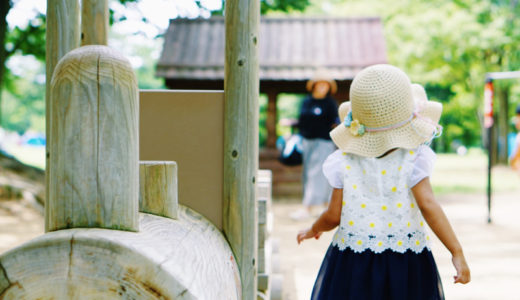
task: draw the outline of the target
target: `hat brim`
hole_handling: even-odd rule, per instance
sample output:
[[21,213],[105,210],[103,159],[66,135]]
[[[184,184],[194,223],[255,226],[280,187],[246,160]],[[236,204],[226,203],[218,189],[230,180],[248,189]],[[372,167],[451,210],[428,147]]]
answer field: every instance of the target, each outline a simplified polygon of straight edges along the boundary
[[337,91],[337,85],[335,80],[327,78],[313,78],[315,79],[308,80],[306,84],[306,88],[308,92],[312,92],[314,84],[317,82],[321,81],[329,83],[330,87],[330,92],[331,94],[335,94]]
[[366,157],[379,157],[391,149],[396,148],[414,149],[420,145],[431,140],[438,125],[442,110],[442,103],[431,101],[427,101],[422,110],[411,121],[400,127],[384,131],[372,132],[366,132],[361,136],[354,136],[346,126],[342,123],[340,124],[330,132],[330,136],[338,148],[345,152],[355,154]]

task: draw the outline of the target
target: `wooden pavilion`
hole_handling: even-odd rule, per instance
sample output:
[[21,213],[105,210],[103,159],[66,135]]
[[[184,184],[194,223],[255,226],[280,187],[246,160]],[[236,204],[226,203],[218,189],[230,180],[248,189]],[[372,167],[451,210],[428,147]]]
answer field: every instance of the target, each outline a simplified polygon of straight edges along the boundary
[[[324,69],[338,82],[338,91],[334,98],[341,102],[347,100],[351,81],[360,70],[372,64],[387,63],[387,57],[382,23],[379,17],[340,17],[263,17],[260,22],[259,47],[259,69],[260,91],[268,96],[267,117],[266,123],[267,135],[266,147],[260,151],[260,167],[273,169],[274,194],[280,194],[276,183],[285,180],[282,175],[288,170],[276,162],[277,153],[276,148],[277,98],[280,93],[291,93],[302,94],[306,93],[305,85],[318,69]],[[225,24],[223,17],[213,17],[208,19],[172,19],[165,35],[164,47],[157,66],[156,75],[165,79],[167,87],[173,89],[224,90]],[[294,174],[289,175],[289,181],[299,181],[299,169],[292,168]],[[288,194],[298,193],[300,187],[295,187]]]

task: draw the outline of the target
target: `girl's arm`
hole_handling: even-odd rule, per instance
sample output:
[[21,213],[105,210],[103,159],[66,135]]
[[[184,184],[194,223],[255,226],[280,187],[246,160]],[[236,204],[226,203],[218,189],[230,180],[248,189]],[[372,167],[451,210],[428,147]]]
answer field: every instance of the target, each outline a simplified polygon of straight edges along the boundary
[[446,247],[452,255],[452,262],[458,274],[454,278],[454,283],[468,283],[470,280],[470,271],[465,259],[462,248],[447,218],[439,204],[435,199],[430,182],[428,176],[417,184],[411,189],[423,216],[430,227],[439,239]]
[[341,217],[341,213],[343,193],[343,189],[338,189],[334,188],[331,196],[331,200],[328,207],[320,216],[314,223],[310,228],[303,230],[298,233],[297,238],[298,244],[305,240],[305,239],[314,238],[318,239],[323,231],[328,231],[333,229],[339,225]]

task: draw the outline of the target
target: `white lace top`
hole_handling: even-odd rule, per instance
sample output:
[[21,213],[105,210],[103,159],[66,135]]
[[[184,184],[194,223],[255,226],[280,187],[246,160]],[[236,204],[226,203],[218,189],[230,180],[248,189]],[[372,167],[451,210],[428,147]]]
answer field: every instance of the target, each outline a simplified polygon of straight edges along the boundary
[[415,150],[399,149],[382,158],[368,158],[344,153],[339,149],[328,157],[323,166],[323,171],[331,186],[339,189],[343,188],[343,199],[340,225],[334,236],[332,244],[343,250],[348,247],[357,253],[369,249],[376,253],[380,253],[388,249],[401,253],[409,249],[419,254],[425,247],[429,249],[429,237],[426,231],[425,222],[410,189],[431,173],[435,159],[435,153],[427,146],[420,146]]

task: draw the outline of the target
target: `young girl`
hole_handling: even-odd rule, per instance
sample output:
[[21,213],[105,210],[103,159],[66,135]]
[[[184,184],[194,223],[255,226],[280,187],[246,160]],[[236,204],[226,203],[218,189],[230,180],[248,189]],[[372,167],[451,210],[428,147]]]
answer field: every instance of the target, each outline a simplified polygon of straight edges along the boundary
[[338,110],[343,123],[329,133],[339,149],[328,157],[323,166],[323,171],[333,189],[331,200],[328,208],[311,227],[298,233],[297,238],[298,243],[310,238],[319,238],[322,232],[339,227],[327,252],[316,280],[311,299],[376,299],[415,300],[444,299],[442,286],[429,244],[430,237],[425,228],[425,221],[452,255],[452,261],[457,273],[454,277],[454,283],[466,283],[470,281],[470,272],[461,247],[442,209],[435,200],[429,180],[436,154],[425,144],[440,134],[441,127],[437,124],[442,110],[442,104],[427,100],[425,92],[420,85],[410,83],[408,76],[398,68],[388,65],[374,65],[363,70],[355,77],[350,90],[350,103],[343,103]]

